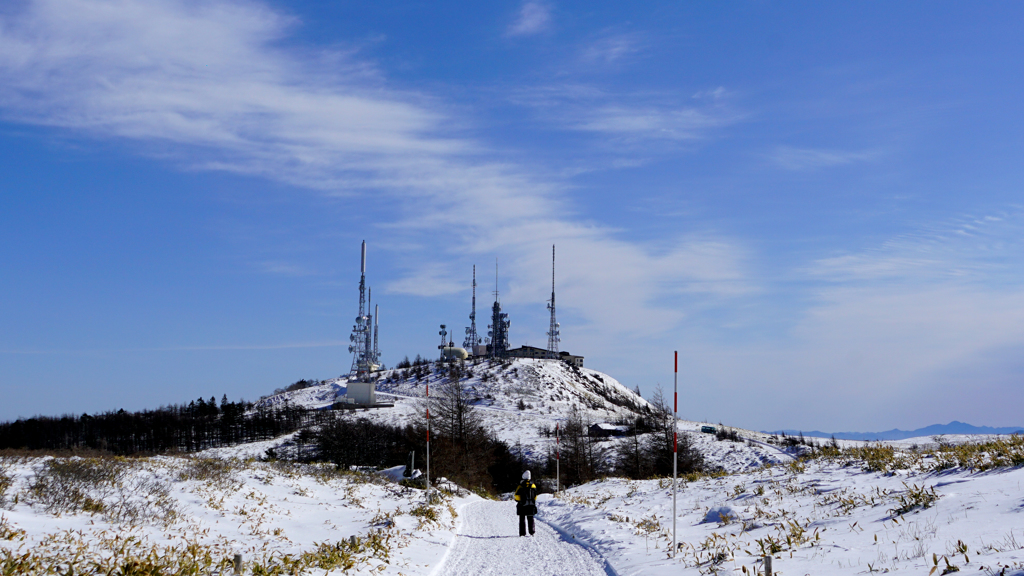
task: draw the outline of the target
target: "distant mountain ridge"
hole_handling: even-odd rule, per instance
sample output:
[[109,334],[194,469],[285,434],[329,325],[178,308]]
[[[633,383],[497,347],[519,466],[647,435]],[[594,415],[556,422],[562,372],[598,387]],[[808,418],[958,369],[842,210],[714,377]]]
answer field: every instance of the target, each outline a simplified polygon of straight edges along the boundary
[[1001,427],[975,426],[957,421],[953,421],[946,425],[937,424],[910,431],[897,429],[881,432],[843,432],[831,433],[815,431],[783,430],[765,433],[776,434],[782,433],[795,436],[801,434],[808,437],[829,438],[833,436],[837,439],[846,440],[901,440],[910,438],[952,434],[1010,434],[1017,433],[1024,434],[1024,426],[1010,427]]

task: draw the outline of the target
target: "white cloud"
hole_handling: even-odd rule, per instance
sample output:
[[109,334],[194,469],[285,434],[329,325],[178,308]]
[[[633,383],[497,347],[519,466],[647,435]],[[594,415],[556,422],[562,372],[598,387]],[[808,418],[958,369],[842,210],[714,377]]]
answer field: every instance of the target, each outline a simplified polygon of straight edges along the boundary
[[779,146],[768,157],[775,164],[788,170],[799,171],[805,171],[870,161],[878,157],[878,152],[872,151],[847,151],[823,149],[800,148],[785,146]]
[[580,130],[600,133],[628,138],[681,140],[690,140],[699,138],[705,135],[708,129],[728,124],[730,120],[696,108],[660,108],[650,107],[644,108],[620,106],[605,106],[585,112],[585,116],[575,127]]
[[551,21],[551,12],[548,6],[539,2],[528,1],[524,3],[519,12],[517,19],[510,25],[506,31],[506,36],[512,37],[534,35],[545,31],[550,27]]
[[1024,399],[1019,384],[1024,338],[1024,276],[1020,272],[1024,249],[1020,240],[1024,216],[1009,212],[992,216],[968,217],[925,227],[858,252],[822,259],[804,271],[812,285],[801,296],[810,300],[807,306],[793,312],[788,328],[771,341],[737,346],[716,346],[699,343],[693,353],[702,375],[728,395],[735,388],[764,391],[762,401],[789,406],[791,427],[840,431],[859,426],[877,430],[898,426],[911,428],[955,419],[990,425],[1018,425],[1016,406]]
[[[405,294],[436,295],[455,292],[453,263],[482,255],[499,256],[522,286],[507,293],[510,303],[527,297],[533,285],[544,287],[545,265],[534,269],[531,259],[545,255],[553,241],[560,246],[567,299],[603,338],[614,339],[618,331],[665,330],[682,317],[681,306],[658,304],[669,296],[685,293],[697,299],[722,297],[750,290],[743,273],[745,250],[727,238],[683,238],[658,249],[618,238],[617,232],[602,225],[576,222],[561,183],[524,168],[491,160],[481,143],[448,134],[446,126],[460,123],[438,110],[429,96],[387,89],[376,71],[351,54],[334,53],[327,61],[279,47],[294,22],[258,4],[239,1],[197,3],[172,0],[38,0],[0,22],[0,110],[8,120],[52,126],[100,139],[122,139],[144,152],[166,154],[192,168],[255,174],[340,195],[373,195],[390,242],[434,247],[437,233],[447,234],[444,247],[421,251],[407,261],[408,275],[387,288]],[[668,130],[673,139],[712,122],[686,110],[664,113],[607,107],[582,123],[583,129],[631,134]],[[543,6],[527,4],[518,31],[538,30],[548,17]],[[306,271],[277,261],[261,264],[269,272],[295,274]]]
[[604,37],[589,44],[582,51],[581,56],[583,61],[588,63],[615,64],[641,51],[642,43],[636,35],[621,34]]
[[76,129],[92,135],[124,137],[153,146],[161,144],[204,148],[204,153],[191,155],[179,147],[173,151],[198,166],[261,174],[288,181],[328,189],[357,185],[368,177],[367,172],[386,168],[388,158],[400,153],[414,158],[455,152],[461,144],[426,132],[436,132],[439,116],[398,93],[376,90],[370,69],[343,53],[312,66],[272,45],[285,34],[292,22],[258,5],[227,2],[198,3],[157,0],[152,2],[76,0],[38,0],[5,22],[0,35],[0,99],[6,119]]
[[896,282],[916,284],[958,280],[991,282],[1002,275],[1015,273],[1012,263],[1024,256],[1024,248],[1019,239],[1024,231],[1021,214],[1017,210],[996,215],[967,216],[927,227],[893,238],[878,246],[819,259],[807,271],[811,276],[838,283],[861,282]]
[[678,95],[659,93],[611,92],[583,84],[561,85],[512,90],[510,98],[513,103],[531,108],[547,122],[567,129],[599,135],[604,143],[612,142],[620,146],[624,144],[634,147],[648,143],[656,145],[658,150],[664,150],[665,142],[702,140],[711,136],[713,130],[721,129],[741,121],[745,115],[729,105],[727,92],[722,88],[696,94],[691,98],[680,99]]

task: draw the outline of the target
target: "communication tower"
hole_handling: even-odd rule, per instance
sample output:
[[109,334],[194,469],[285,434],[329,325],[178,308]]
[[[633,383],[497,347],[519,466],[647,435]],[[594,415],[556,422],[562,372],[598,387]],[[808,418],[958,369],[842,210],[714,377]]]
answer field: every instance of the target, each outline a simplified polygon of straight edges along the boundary
[[371,372],[378,368],[377,359],[379,353],[376,347],[376,339],[373,321],[374,317],[367,313],[368,289],[365,282],[366,262],[366,243],[364,239],[361,246],[361,274],[359,286],[359,311],[354,324],[350,338],[349,352],[354,354],[350,373],[360,379],[367,378]]
[[503,358],[507,356],[509,347],[508,330],[510,323],[508,319],[508,314],[501,311],[498,288],[498,266],[496,260],[496,268],[495,301],[492,307],[492,315],[488,335],[490,337],[489,350],[491,357]]
[[478,335],[475,321],[476,317],[475,308],[476,298],[475,294],[477,284],[475,278],[475,264],[473,268],[472,295],[472,304],[471,313],[469,317],[471,321],[471,325],[466,328],[466,337],[462,346],[472,354],[476,346],[480,345],[480,338]]
[[547,307],[550,311],[550,321],[548,334],[548,351],[558,354],[559,350],[560,335],[559,326],[556,320],[555,297],[555,247],[553,244],[552,251],[552,290],[550,302]]

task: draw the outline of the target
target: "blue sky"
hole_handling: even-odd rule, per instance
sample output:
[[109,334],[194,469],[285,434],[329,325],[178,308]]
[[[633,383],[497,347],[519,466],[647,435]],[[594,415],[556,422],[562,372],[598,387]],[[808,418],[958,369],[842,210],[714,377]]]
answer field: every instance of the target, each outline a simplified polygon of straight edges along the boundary
[[368,280],[380,310],[383,362],[435,352],[437,325],[467,326],[471,267],[478,266],[478,318],[486,316],[497,258],[501,299],[512,319],[512,344],[546,345],[550,245],[558,245],[558,302],[564,348],[647,395],[672,385],[672,350],[680,350],[681,416],[748,427],[841,430],[907,429],[955,419],[990,426],[1019,426],[1024,374],[1024,202],[1021,196],[1024,80],[1019,32],[1024,9],[1016,3],[644,3],[376,3],[137,0],[16,0],[0,6],[0,272],[0,418],[154,407],[204,396],[254,399],[299,378],[331,378],[349,370],[347,339],[357,305],[359,241],[369,242]]

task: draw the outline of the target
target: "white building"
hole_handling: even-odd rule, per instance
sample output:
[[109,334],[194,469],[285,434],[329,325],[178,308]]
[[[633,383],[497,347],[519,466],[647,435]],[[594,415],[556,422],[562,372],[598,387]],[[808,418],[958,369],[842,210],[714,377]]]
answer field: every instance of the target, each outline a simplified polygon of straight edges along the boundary
[[351,403],[359,405],[370,406],[376,404],[375,389],[375,384],[372,382],[349,382],[347,388],[346,397]]

